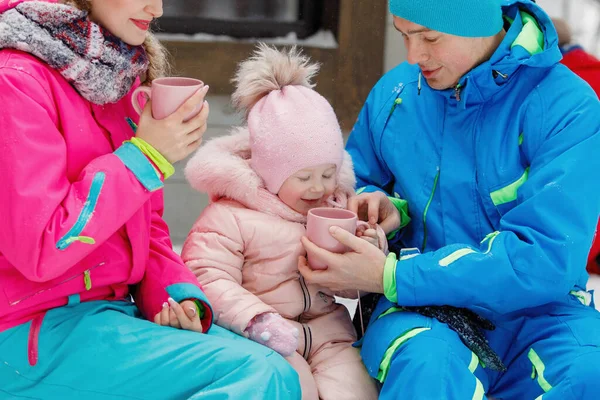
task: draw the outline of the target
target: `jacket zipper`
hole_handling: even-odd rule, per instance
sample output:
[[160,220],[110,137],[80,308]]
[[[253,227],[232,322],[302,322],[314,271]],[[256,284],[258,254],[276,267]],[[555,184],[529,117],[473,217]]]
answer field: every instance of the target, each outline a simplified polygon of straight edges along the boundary
[[307,285],[303,276],[300,276],[299,280],[300,284],[303,294],[303,299],[304,303],[303,312],[304,313],[308,312],[311,307],[311,300],[309,291]]
[[423,241],[421,250],[422,254],[425,250],[427,243],[427,236],[428,236],[426,219],[429,208],[433,200],[434,196],[437,186],[440,175],[440,170],[438,166],[436,175],[434,179],[433,188],[430,196],[423,213]]
[[86,290],[90,290],[92,288],[91,279],[91,271],[105,264],[105,262],[102,262],[88,269],[83,272],[65,279],[64,280],[49,288],[40,290],[36,292],[29,295],[23,297],[10,303],[10,306],[14,306],[19,304],[21,302],[32,298],[48,291],[52,290],[58,286],[62,285],[75,279],[83,275]]
[[454,89],[454,94],[457,102],[460,102],[461,100],[461,93],[462,87],[460,83],[456,85]]

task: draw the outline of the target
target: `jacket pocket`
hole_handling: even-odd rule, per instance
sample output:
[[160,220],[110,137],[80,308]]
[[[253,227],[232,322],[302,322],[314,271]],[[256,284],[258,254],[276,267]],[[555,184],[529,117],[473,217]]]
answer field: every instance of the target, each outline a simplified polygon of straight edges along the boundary
[[98,269],[106,264],[104,261],[85,263],[85,265],[77,266],[70,270],[62,276],[50,281],[42,283],[34,282],[27,279],[15,271],[15,278],[11,279],[12,284],[4,286],[3,290],[10,306],[17,306],[25,302],[31,301],[39,296],[47,294],[52,291],[61,289],[68,284],[72,284],[72,293],[61,293],[61,295],[68,295],[92,289],[93,275]]

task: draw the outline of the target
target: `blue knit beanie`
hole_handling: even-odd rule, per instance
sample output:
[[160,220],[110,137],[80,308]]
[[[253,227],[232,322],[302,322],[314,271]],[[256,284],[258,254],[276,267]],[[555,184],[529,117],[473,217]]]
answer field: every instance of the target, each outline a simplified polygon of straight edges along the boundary
[[497,34],[503,27],[501,0],[389,0],[389,6],[391,14],[435,31],[462,37],[488,37]]

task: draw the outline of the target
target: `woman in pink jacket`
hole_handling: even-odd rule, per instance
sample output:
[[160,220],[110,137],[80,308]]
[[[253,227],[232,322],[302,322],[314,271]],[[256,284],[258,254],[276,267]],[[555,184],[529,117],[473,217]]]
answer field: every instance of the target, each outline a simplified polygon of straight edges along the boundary
[[161,73],[165,65],[162,49],[148,31],[150,22],[162,14],[162,0],[70,0],[68,4],[46,1],[0,0],[0,145],[2,168],[0,183],[0,398],[125,399],[241,398],[300,398],[297,375],[277,353],[213,326],[211,307],[196,279],[172,250],[167,227],[163,219],[163,180],[170,172],[172,165],[196,149],[206,128],[208,104],[198,116],[185,123],[183,118],[204,100],[207,86],[190,98],[177,112],[163,120],[153,120],[149,106],[139,118],[131,105],[131,94],[144,73],[150,80]]
[[[236,128],[231,135],[213,140],[198,151],[186,167],[187,178],[196,189],[209,193],[212,203],[202,213],[184,244],[182,257],[199,279],[214,307],[216,324],[270,347],[286,357],[300,375],[303,399],[346,400],[377,399],[377,389],[362,363],[358,350],[351,346],[357,337],[347,309],[335,302],[334,293],[325,288],[306,284],[297,269],[298,258],[306,254],[300,241],[305,232],[306,214],[313,207],[333,205],[343,208],[353,191],[355,180],[350,157],[343,151],[343,139],[334,111],[326,100],[313,90],[310,81],[319,68],[293,49],[285,53],[261,44],[253,57],[241,64],[236,77],[237,89],[233,96],[234,104],[247,115],[247,127]],[[368,229],[362,235],[374,244],[386,248],[387,242],[382,230]]]

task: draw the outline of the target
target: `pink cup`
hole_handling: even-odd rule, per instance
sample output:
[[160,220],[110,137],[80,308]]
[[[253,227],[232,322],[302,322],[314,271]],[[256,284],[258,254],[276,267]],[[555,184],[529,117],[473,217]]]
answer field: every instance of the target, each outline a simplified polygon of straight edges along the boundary
[[[326,208],[314,208],[309,211],[307,217],[307,222],[306,235],[309,240],[319,247],[335,253],[343,253],[349,250],[346,246],[337,241],[329,232],[329,228],[333,226],[337,226],[355,235],[358,222],[357,215],[351,211],[342,209]],[[311,268],[317,270],[327,269],[327,265],[314,254],[307,252],[307,256],[308,262]]]
[[[187,100],[201,88],[205,85],[199,80],[191,78],[175,77],[156,78],[152,83],[151,87],[143,86],[138,87],[134,92],[132,96],[132,104],[136,111],[141,114],[143,109],[139,103],[139,93],[145,93],[152,101],[152,114],[154,118],[158,120],[166,118],[174,112]],[[187,121],[199,113],[202,107],[202,101],[191,114],[184,119]]]

